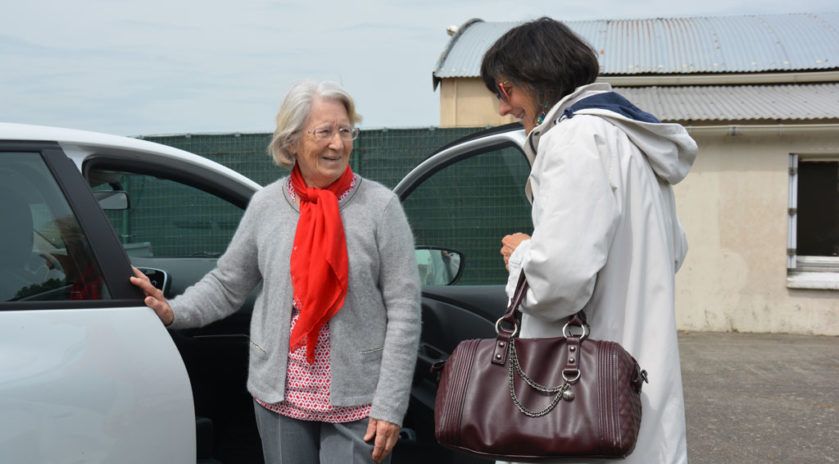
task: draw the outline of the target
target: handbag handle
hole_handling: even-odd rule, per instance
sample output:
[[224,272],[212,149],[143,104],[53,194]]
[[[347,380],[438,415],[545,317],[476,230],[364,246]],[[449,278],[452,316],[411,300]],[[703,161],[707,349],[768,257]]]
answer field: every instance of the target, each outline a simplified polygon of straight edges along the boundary
[[[518,316],[521,312],[519,307],[525,298],[529,285],[527,281],[525,273],[521,270],[514,294],[504,315],[496,321],[495,328],[498,335],[504,334],[509,338],[515,337],[518,333]],[[581,309],[570,318],[563,327],[562,332],[566,338],[576,336],[568,330],[572,327],[579,327],[582,333],[578,335],[581,340],[587,337],[590,331],[584,311]],[[503,322],[514,328],[511,330],[505,330],[503,326]]]
[[[514,337],[518,332],[518,320],[517,313],[520,313],[519,306],[525,297],[529,286],[524,271],[521,270],[514,294],[509,303],[505,314],[497,320],[495,325],[496,333],[501,336],[503,331],[507,337]],[[512,331],[504,329],[502,323],[505,323],[513,327]]]

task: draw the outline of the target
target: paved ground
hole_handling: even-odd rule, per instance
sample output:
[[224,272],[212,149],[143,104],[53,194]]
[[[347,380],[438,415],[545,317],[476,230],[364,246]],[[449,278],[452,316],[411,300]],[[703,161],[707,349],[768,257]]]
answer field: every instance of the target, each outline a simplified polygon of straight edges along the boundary
[[701,332],[687,332],[679,334],[686,408],[688,451],[690,464],[755,463],[839,463],[839,337]]

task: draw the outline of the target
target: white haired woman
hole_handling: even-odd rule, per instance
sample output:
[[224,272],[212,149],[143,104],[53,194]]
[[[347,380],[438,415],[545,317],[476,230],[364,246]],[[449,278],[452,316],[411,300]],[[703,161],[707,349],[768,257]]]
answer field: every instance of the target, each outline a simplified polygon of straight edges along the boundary
[[234,313],[260,281],[264,284],[253,309],[247,388],[252,395],[266,463],[389,462],[408,403],[419,335],[420,288],[412,234],[398,199],[388,188],[354,174],[348,164],[360,118],[348,93],[335,83],[305,81],[292,87],[281,104],[269,150],[277,164],[291,169],[291,174],[255,193],[225,254],[203,279],[169,302],[138,270],[130,280],[146,293],[146,302],[168,327],[179,328],[202,326]]

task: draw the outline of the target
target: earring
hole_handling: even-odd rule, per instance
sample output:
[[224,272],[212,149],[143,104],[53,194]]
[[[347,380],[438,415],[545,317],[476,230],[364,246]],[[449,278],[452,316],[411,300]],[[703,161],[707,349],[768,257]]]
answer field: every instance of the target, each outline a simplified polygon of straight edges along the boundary
[[542,124],[544,121],[545,116],[546,118],[546,113],[549,106],[549,102],[544,102],[543,105],[544,109],[536,119],[538,123],[538,124]]

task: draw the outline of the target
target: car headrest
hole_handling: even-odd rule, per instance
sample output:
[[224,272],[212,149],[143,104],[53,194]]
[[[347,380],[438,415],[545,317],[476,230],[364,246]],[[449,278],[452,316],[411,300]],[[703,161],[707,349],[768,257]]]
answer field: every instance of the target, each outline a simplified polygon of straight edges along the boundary
[[0,267],[11,268],[21,268],[31,255],[33,243],[33,219],[30,207],[23,197],[13,190],[0,188]]

